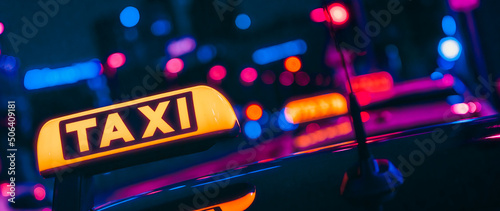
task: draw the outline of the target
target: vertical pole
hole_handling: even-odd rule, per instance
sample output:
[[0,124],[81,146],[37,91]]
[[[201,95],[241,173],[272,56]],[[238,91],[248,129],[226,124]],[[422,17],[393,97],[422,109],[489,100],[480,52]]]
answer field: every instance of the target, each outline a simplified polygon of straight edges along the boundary
[[472,46],[474,57],[475,62],[478,73],[480,77],[478,82],[483,85],[488,95],[488,99],[490,103],[497,107],[495,97],[495,91],[492,84],[489,83],[488,73],[485,60],[482,51],[478,33],[473,15],[471,11],[466,11],[468,12],[464,12],[468,28]]
[[91,210],[94,205],[93,195],[91,186],[93,177],[79,174],[73,174],[71,175],[67,175],[59,179],[55,178],[54,191],[54,198],[52,210],[55,211],[87,211]]

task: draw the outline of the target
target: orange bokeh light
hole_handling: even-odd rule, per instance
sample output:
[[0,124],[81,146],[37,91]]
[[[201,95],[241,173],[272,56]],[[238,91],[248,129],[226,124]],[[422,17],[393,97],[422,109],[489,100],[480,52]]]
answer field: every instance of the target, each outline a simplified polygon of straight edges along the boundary
[[288,57],[285,61],[285,65],[284,63],[286,70],[287,70],[291,72],[295,72],[299,71],[302,65],[300,59],[298,57],[292,56],[293,57]]
[[248,119],[253,120],[257,120],[261,118],[263,113],[261,106],[260,106],[256,104],[252,104],[248,106],[246,110],[246,115]]

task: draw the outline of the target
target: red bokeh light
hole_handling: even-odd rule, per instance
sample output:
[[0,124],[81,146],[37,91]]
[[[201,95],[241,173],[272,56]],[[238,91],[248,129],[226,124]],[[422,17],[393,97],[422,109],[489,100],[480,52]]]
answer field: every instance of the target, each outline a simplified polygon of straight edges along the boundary
[[360,106],[364,106],[370,104],[371,100],[371,96],[370,93],[362,91],[360,92],[355,93],[355,95],[360,105]]
[[177,58],[172,58],[174,59],[170,59],[166,64],[166,70],[170,73],[177,73],[181,71],[184,67],[184,63],[181,59]]
[[293,73],[286,71],[285,71],[280,74],[279,79],[280,83],[285,86],[289,86],[293,84],[294,80],[294,76]]
[[339,3],[332,3],[328,8],[333,24],[338,25],[342,25],[347,22],[349,18],[349,14],[345,6]]
[[210,69],[208,75],[209,73],[209,76],[212,80],[219,81],[225,78],[227,73],[226,68],[220,65],[216,65],[211,68]]
[[240,77],[243,82],[250,83],[254,82],[258,76],[257,71],[253,68],[250,67],[243,69],[240,74]]
[[324,8],[318,8],[313,10],[312,10],[310,14],[310,17],[312,21],[317,22],[324,22],[326,20],[325,15],[323,9]]
[[361,115],[362,122],[367,122],[370,118],[370,116],[368,112],[363,111],[363,112],[360,113]]
[[112,68],[118,68],[124,65],[126,58],[124,54],[122,53],[113,53],[108,57],[107,62],[108,66]]

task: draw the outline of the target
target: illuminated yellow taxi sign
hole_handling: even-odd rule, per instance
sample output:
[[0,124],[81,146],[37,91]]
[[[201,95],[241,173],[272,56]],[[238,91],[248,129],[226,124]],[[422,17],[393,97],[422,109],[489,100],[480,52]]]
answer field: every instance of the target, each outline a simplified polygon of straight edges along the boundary
[[347,103],[345,97],[340,94],[336,93],[327,94],[311,97],[293,101],[287,104],[284,111],[286,119],[291,123],[297,124],[331,117],[341,115],[347,113]]
[[43,176],[51,176],[55,170],[69,166],[75,168],[75,164],[80,162],[95,163],[110,156],[116,158],[130,152],[150,147],[158,146],[168,142],[178,142],[206,135],[224,134],[240,127],[231,105],[225,97],[217,91],[207,86],[196,86],[189,88],[165,93],[74,114],[53,119],[45,123],[40,130],[37,142],[37,157],[39,170]]

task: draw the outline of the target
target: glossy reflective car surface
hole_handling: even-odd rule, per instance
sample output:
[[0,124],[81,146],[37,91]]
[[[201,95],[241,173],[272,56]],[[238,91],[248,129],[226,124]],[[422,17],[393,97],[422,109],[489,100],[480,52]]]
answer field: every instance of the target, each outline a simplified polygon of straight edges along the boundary
[[[495,135],[500,133],[498,117],[486,117],[404,131],[395,135],[391,135],[369,139],[371,149],[376,158],[385,158],[391,160],[404,176],[405,182],[397,192],[394,198],[383,205],[384,210],[469,210],[473,209],[492,210],[500,210],[500,202],[494,199],[500,198],[500,167],[500,143]],[[269,160],[235,168],[231,170],[161,188],[135,196],[96,207],[95,210],[146,210],[150,209],[169,210],[217,210],[210,207],[222,201],[231,201],[226,198],[238,198],[245,194],[244,187],[255,187],[255,199],[247,210],[364,210],[365,207],[351,203],[339,194],[344,172],[357,161],[356,145],[348,141],[347,143],[297,153],[287,157]],[[244,210],[242,209],[220,209],[224,210]]]

